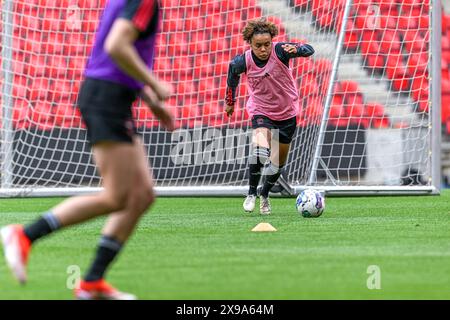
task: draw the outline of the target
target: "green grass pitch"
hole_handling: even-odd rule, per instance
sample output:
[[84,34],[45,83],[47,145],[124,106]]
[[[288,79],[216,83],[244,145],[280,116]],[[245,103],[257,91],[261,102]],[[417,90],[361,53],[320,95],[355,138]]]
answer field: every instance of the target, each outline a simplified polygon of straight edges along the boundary
[[[295,199],[272,198],[272,216],[262,218],[258,213],[246,214],[241,210],[243,198],[159,198],[149,214],[144,216],[135,233],[109,271],[107,279],[121,290],[132,292],[142,299],[349,299],[450,299],[450,190],[445,190],[438,196],[326,198],[326,211],[319,219],[304,219],[295,212]],[[69,266],[78,266],[84,274],[92,257],[104,218],[100,218],[85,224],[69,228],[36,243],[31,253],[28,272],[29,282],[23,287],[16,283],[5,266],[4,259],[0,256],[0,299],[72,299],[72,292],[67,286],[73,274]],[[45,210],[58,203],[61,199],[46,198],[42,199],[0,199],[0,225],[30,222]],[[260,222],[269,222],[279,231],[271,233],[255,233],[250,230]],[[377,266],[379,270],[380,289],[368,289],[375,276],[370,266]]]

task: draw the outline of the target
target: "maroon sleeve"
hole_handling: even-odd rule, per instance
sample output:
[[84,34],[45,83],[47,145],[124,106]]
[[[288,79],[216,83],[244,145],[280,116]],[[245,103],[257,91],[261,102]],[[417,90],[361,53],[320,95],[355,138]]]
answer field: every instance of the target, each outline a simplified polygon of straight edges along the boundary
[[151,25],[153,20],[157,18],[157,0],[128,0],[126,5],[121,15],[120,16],[127,19],[131,21],[138,30],[142,33],[146,32]]

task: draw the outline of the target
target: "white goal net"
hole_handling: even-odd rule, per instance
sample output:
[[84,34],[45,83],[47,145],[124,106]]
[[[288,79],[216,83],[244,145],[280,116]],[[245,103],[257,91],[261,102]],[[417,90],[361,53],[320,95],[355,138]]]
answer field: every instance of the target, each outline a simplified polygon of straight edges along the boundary
[[[240,34],[247,20],[264,17],[277,24],[281,34],[274,41],[310,43],[317,51],[312,57],[290,60],[300,95],[298,126],[283,177],[295,193],[308,184],[331,192],[407,192],[435,193],[439,190],[440,92],[440,8],[435,0],[183,0],[162,0],[162,28],[158,38],[154,70],[157,76],[172,84],[174,95],[167,105],[176,117],[177,130],[171,134],[162,128],[145,105],[138,103],[133,107],[136,124],[145,142],[159,193],[188,195],[215,194],[220,195],[243,194],[247,188],[251,127],[245,108],[247,97],[245,76],[241,77],[235,114],[229,119],[223,111],[228,65],[232,58],[248,49]],[[102,184],[93,164],[84,126],[76,105],[83,69],[92,46],[98,21],[107,0],[3,0],[1,16],[1,196],[63,195],[94,190]]]

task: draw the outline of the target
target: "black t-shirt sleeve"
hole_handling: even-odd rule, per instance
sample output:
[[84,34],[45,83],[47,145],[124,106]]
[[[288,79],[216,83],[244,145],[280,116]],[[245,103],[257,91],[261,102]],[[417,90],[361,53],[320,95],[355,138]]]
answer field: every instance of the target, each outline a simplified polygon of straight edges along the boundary
[[158,23],[159,15],[159,8],[157,0],[128,0],[120,16],[120,17],[131,21],[139,32],[140,34],[140,38],[147,36],[156,32]]
[[236,98],[236,89],[239,84],[240,80],[240,74],[246,72],[245,54],[241,55],[237,55],[230,63],[228,71],[227,84],[227,90],[226,103],[229,105],[233,104]]

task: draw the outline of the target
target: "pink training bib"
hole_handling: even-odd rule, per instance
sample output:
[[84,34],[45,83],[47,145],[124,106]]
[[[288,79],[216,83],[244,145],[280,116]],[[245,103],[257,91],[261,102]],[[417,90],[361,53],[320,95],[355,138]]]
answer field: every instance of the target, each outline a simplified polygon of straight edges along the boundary
[[253,60],[251,50],[247,50],[245,53],[247,72],[246,71],[248,85],[249,99],[247,103],[247,110],[250,116],[259,115],[263,115],[273,120],[278,121],[289,119],[298,114],[298,90],[292,74],[292,70],[280,61],[276,54],[275,49],[276,42],[272,46],[272,51],[268,61],[265,66],[261,68],[257,66]]

